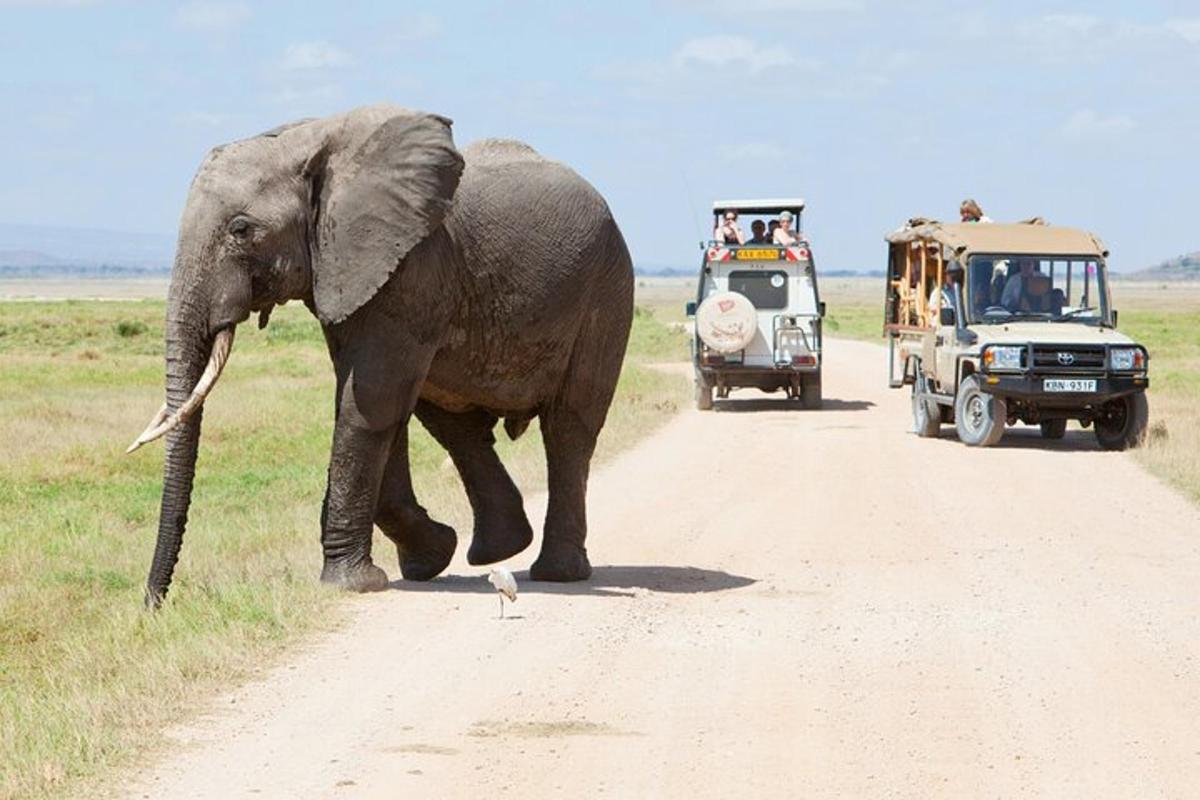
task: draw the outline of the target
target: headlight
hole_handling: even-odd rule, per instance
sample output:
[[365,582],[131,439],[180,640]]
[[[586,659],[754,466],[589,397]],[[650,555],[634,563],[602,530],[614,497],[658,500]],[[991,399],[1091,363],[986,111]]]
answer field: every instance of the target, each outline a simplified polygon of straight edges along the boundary
[[1109,368],[1115,371],[1125,371],[1140,370],[1144,368],[1145,360],[1143,351],[1139,348],[1121,347],[1123,348],[1111,348],[1109,352]]
[[983,352],[983,365],[986,370],[1020,370],[1023,366],[1022,361],[1025,350],[1024,346],[990,346]]

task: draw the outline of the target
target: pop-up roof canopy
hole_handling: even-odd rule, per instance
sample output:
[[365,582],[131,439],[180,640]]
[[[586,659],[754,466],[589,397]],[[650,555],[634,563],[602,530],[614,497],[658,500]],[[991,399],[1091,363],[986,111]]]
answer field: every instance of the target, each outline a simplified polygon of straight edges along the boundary
[[803,211],[806,202],[801,198],[768,198],[762,199],[720,200],[713,202],[713,214],[719,214],[727,210],[734,210],[744,214],[776,214],[785,210],[796,212]]
[[885,236],[887,241],[894,244],[926,240],[932,240],[946,246],[957,255],[964,258],[972,254],[1063,255],[1105,257],[1108,251],[1098,238],[1083,230],[1031,222],[1010,224],[966,223],[941,223],[936,221],[919,219]]

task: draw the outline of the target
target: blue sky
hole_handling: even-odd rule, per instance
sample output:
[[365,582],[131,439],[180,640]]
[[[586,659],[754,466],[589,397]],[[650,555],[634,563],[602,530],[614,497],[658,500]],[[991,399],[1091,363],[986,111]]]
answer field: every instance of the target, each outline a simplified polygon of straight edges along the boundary
[[172,234],[192,175],[207,148],[301,116],[323,115],[382,99],[451,116],[460,146],[485,135],[517,137],[578,170],[606,195],[639,264],[693,267],[708,205],[715,197],[802,195],[810,202],[804,225],[824,268],[881,268],[884,233],[912,215],[952,218],[962,197],[973,196],[999,221],[1034,216],[1091,229],[1107,240],[1117,269],[1138,267],[1199,248],[1200,4],[1178,2],[951,3],[914,0],[901,4],[866,0],[614,1],[574,5],[563,2],[455,3],[341,2],[316,9],[294,2],[151,2],[147,0],[0,0],[0,160],[0,222],[97,227]]

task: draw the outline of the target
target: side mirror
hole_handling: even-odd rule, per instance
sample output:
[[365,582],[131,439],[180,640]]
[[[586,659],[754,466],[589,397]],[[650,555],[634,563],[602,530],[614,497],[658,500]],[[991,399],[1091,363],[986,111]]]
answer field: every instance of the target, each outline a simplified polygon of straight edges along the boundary
[[696,312],[697,307],[697,303],[695,301],[691,301],[686,304],[685,308],[685,312],[687,317],[694,317]]
[[823,318],[826,314],[826,301],[819,301],[818,307],[819,315]]
[[940,314],[939,321],[941,326],[954,326],[956,323],[956,318],[954,309],[949,307],[941,307],[939,314]]

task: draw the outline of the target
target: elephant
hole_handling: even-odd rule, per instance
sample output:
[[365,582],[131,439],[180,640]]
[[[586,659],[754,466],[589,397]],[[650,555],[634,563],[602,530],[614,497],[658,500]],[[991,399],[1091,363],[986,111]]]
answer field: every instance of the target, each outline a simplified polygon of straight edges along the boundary
[[236,327],[256,312],[261,329],[275,306],[299,299],[319,319],[336,377],[334,432],[321,518],[322,580],[358,592],[384,589],[389,577],[370,557],[374,525],[396,545],[402,578],[424,582],[445,571],[457,546],[456,531],[432,519],[414,495],[408,458],[408,425],[413,414],[447,451],[464,485],[475,523],[467,561],[475,566],[506,560],[530,546],[533,536],[520,493],[494,450],[497,422],[515,440],[536,416],[543,433],[549,496],[540,551],[529,572],[534,581],[575,581],[588,579],[586,492],[590,462],[619,378],[633,315],[633,269],[627,246],[604,198],[577,173],[516,140],[488,139],[458,151],[448,118],[382,103],[325,118],[300,120],[211,150],[193,178],[182,215],[167,301],[165,344],[166,402],[129,451],[165,434],[164,478],[157,539],[146,587],[146,604],[158,608],[169,589],[187,522],[205,401],[230,354]]

